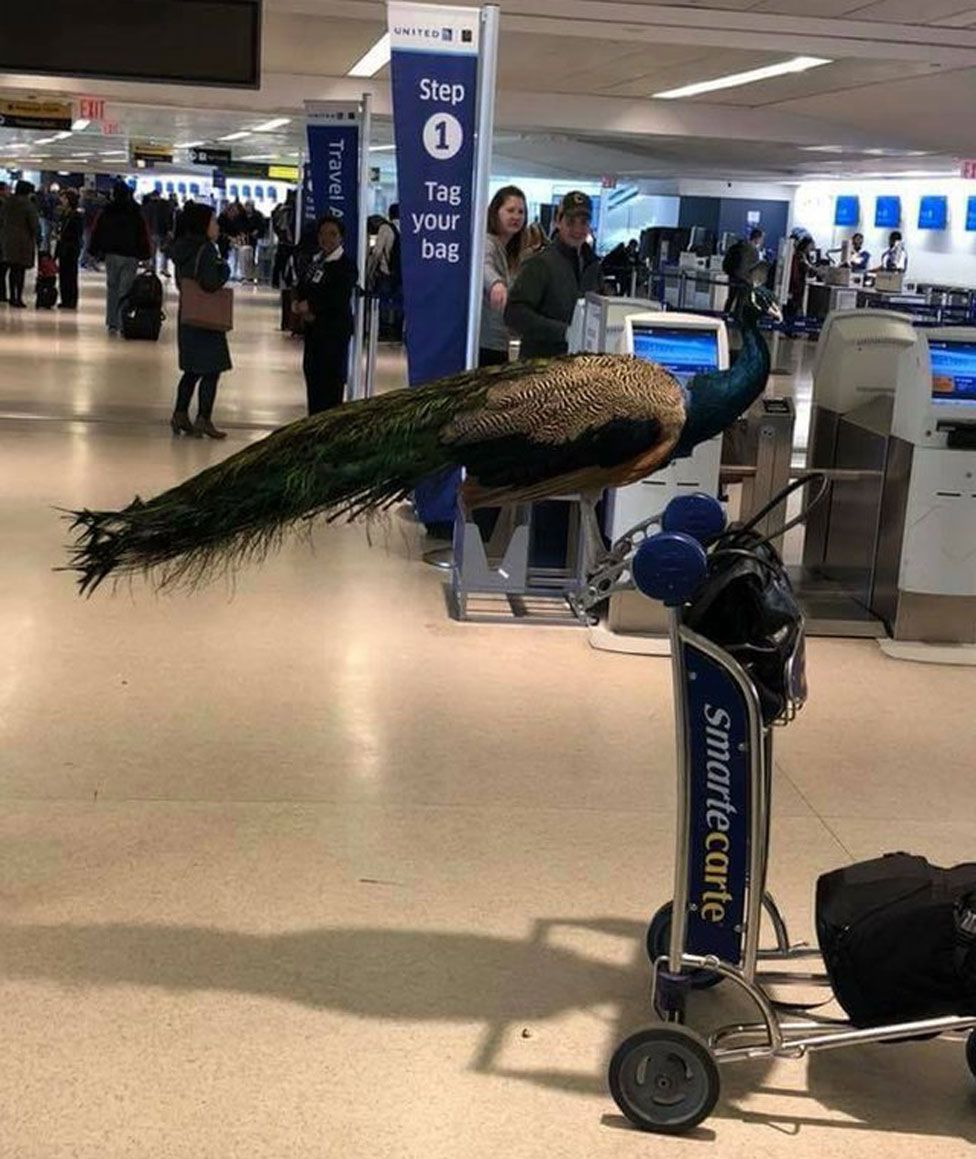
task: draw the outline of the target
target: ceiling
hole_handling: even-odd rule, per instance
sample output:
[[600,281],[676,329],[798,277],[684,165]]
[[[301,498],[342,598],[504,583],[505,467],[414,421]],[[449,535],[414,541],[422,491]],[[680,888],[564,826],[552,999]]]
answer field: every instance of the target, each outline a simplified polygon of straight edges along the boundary
[[[679,5],[632,3],[615,0],[562,0],[557,11],[548,0],[502,0],[496,115],[495,170],[578,178],[612,175],[632,180],[686,177],[785,179],[920,170],[950,173],[973,150],[969,112],[976,98],[976,0],[699,0]],[[132,139],[174,144],[191,141],[232,148],[235,159],[293,161],[302,147],[302,100],[348,98],[369,90],[376,114],[375,144],[391,143],[389,82],[385,70],[367,83],[344,74],[385,29],[385,6],[375,0],[265,0],[262,87],[254,91],[0,75],[0,95],[103,96],[121,135],[103,136],[98,125],[42,146],[33,143],[52,134],[0,129],[0,161],[56,168],[119,166]],[[812,71],[678,101],[654,100],[654,92],[777,62],[799,54],[824,56],[833,62]],[[278,116],[293,118],[284,128],[225,144],[218,139]],[[373,161],[392,163],[391,151],[381,150]]]

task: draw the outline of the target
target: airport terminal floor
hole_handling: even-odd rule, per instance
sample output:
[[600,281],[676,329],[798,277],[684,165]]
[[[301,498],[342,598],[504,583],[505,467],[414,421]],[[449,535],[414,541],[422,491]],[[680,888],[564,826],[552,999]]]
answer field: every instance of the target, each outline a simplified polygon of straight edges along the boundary
[[[299,348],[276,328],[277,298],[261,290],[243,299],[214,419],[231,433],[224,443],[171,438],[167,425],[175,379],[174,302],[160,343],[125,343],[104,333],[100,278],[83,278],[81,313],[0,310],[0,727],[2,731],[0,933],[0,1154],[18,1159],[203,1159],[207,1156],[579,1159],[697,1154],[704,1139],[723,1157],[956,1157],[976,1141],[976,1090],[957,1041],[883,1045],[723,1069],[723,1100],[706,1124],[684,1139],[646,1136],[628,1127],[606,1091],[606,1059],[624,1035],[652,1023],[643,942],[647,918],[671,892],[675,798],[671,676],[666,660],[595,652],[579,629],[460,625],[446,615],[442,573],[422,563],[426,543],[404,507],[372,527],[318,526],[262,565],[190,595],[157,595],[140,580],[82,601],[61,565],[68,531],[55,508],[115,507],[164,488],[304,412]],[[971,858],[976,809],[972,785],[973,670],[893,662],[871,641],[812,639],[807,646],[811,699],[794,726],[778,734],[771,881],[798,937],[812,937],[813,883],[820,872],[888,850],[912,850],[945,865]],[[695,995],[694,1022],[705,1027],[745,1014],[724,988]],[[395,381],[399,365],[385,353],[384,381]]]

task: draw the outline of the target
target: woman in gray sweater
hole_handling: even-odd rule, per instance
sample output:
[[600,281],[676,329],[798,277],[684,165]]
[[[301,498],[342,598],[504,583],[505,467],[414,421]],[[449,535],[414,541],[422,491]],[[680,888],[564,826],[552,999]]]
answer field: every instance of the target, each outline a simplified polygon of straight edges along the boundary
[[488,212],[488,230],[485,250],[482,312],[481,317],[479,367],[507,363],[509,358],[509,332],[504,321],[504,313],[509,291],[519,267],[525,243],[527,213],[525,195],[518,187],[510,185],[499,189],[491,200]]

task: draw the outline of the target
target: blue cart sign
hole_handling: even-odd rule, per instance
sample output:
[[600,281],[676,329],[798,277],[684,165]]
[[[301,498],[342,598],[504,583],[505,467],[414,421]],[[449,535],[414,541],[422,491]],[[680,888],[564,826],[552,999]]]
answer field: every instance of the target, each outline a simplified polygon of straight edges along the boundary
[[728,963],[739,965],[742,957],[742,927],[748,878],[750,757],[748,752],[749,720],[747,700],[737,683],[720,665],[691,645],[686,644],[687,706],[690,839],[688,853],[689,911],[685,944],[687,952],[701,956],[714,955]]
[[343,220],[347,251],[355,261],[359,234],[360,168],[360,113],[357,106],[327,102],[306,102],[306,128],[309,154],[308,185],[303,195],[303,221],[310,222],[328,213]]
[[[413,387],[462,370],[466,364],[472,245],[472,217],[477,109],[478,62],[481,9],[390,2],[388,16],[391,44],[391,77],[400,215],[401,252],[409,384]],[[416,492],[417,510],[423,522],[454,522],[459,473],[453,472],[425,482]]]

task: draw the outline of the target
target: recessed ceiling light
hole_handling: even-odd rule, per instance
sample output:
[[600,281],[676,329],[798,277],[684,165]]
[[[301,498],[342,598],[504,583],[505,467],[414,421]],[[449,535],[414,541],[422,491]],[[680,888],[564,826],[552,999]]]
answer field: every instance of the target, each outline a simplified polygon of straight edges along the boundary
[[57,136],[51,136],[37,139],[32,143],[35,145],[45,145],[53,143],[59,139]]
[[71,127],[72,131],[83,131],[91,124],[90,120],[82,118],[78,118],[73,121]]
[[253,154],[243,156],[239,159],[242,161],[256,161],[273,160],[276,154]]
[[292,118],[288,117],[279,117],[253,127],[253,131],[258,132],[271,132],[284,126],[290,123]]
[[185,142],[174,145],[174,148],[183,149],[195,148],[204,145],[204,143],[201,139],[200,141],[193,141]]
[[124,150],[119,150],[115,151],[111,151],[103,152],[99,155],[104,158],[115,157],[122,157],[127,156],[127,152]]
[[385,144],[383,145],[372,145],[368,148],[370,152],[387,151],[391,151],[395,150],[395,144]]
[[833,153],[840,154],[848,151],[844,146],[836,145],[816,145],[814,146],[806,146],[800,147],[801,151],[819,153]]
[[218,139],[225,142],[243,139],[251,135],[251,131],[240,131],[222,136]]
[[677,99],[756,83],[784,75],[799,73],[831,63],[830,59],[808,56],[799,56],[776,64],[748,71],[732,74],[666,91],[653,94],[655,99]]
[[389,32],[387,32],[351,67],[347,75],[354,77],[372,77],[390,62],[391,52],[391,45]]

